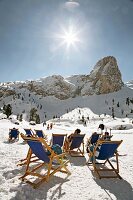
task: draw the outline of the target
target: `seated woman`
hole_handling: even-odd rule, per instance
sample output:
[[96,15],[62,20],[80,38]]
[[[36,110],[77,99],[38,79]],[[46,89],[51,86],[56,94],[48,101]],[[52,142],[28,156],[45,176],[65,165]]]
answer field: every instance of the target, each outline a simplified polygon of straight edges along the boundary
[[72,141],[72,136],[79,134],[80,134],[81,130],[79,129],[76,129],[73,134],[72,132],[68,137],[66,137],[64,144],[64,150],[67,151],[68,151],[70,145]]

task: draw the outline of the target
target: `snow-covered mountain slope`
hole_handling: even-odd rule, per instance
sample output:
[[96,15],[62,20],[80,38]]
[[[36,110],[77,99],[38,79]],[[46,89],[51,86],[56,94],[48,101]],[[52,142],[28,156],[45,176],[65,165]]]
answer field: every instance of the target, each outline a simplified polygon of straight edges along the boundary
[[127,82],[124,84],[128,86],[126,87],[130,87],[128,88],[133,89],[133,80]]
[[127,116],[132,118],[133,116],[133,90],[125,86],[120,91],[112,93],[100,95],[82,96],[78,96],[74,98],[70,98],[65,100],[60,100],[53,96],[49,96],[45,97],[30,92],[25,88],[19,89],[21,90],[16,91],[16,95],[5,97],[1,97],[0,106],[1,107],[5,104],[11,104],[13,114],[23,114],[23,118],[27,120],[29,120],[29,113],[31,109],[32,108],[36,108],[40,117],[41,121],[45,121],[54,117],[59,117],[64,114],[71,111],[76,108],[78,107],[82,108],[85,107],[89,108],[95,113],[99,115],[101,114],[112,115],[114,111],[114,116],[119,117],[125,117]]

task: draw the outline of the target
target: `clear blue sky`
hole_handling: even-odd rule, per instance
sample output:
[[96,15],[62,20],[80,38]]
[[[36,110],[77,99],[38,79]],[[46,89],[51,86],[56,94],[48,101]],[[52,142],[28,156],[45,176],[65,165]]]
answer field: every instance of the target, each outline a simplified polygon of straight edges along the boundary
[[[75,1],[55,0],[0,0],[0,82],[20,80],[34,79],[55,74],[59,74],[65,76],[77,74],[89,74],[98,60],[108,55],[115,56],[118,62],[118,65],[121,72],[123,81],[133,80],[133,0],[79,0]],[[74,38],[70,42],[66,35],[71,32]]]

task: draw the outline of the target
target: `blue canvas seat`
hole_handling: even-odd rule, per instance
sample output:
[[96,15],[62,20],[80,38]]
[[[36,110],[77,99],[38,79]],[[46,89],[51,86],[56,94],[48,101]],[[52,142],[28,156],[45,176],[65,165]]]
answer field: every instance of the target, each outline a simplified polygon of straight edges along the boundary
[[14,128],[13,129],[9,129],[9,140],[8,138],[9,142],[13,142],[14,141],[19,140],[19,133],[18,129]]
[[100,134],[92,134],[90,142],[91,145],[92,143],[92,145],[96,143],[100,137],[102,135]]
[[[87,163],[90,164],[92,164],[94,168],[94,170],[100,179],[101,178],[121,178],[121,176],[119,174],[119,169],[118,156],[117,149],[122,142],[122,140],[120,141],[101,141],[99,140],[94,148],[91,157],[92,155],[91,163]],[[116,159],[116,167],[113,166],[111,159],[112,157]],[[103,163],[99,162],[97,161],[104,161]],[[110,172],[114,172],[112,174],[108,173]],[[109,167],[107,165],[108,163]]]
[[44,138],[44,134],[42,130],[35,130],[37,136],[41,138]]
[[24,128],[25,132],[26,132],[26,136],[28,136],[29,137],[34,135],[33,131],[30,129],[28,129]]
[[69,152],[71,156],[84,156],[84,140],[85,134],[75,134],[71,136],[71,140],[68,151]]
[[[50,177],[56,173],[57,172],[62,172],[66,173],[70,175],[70,171],[67,169],[67,165],[69,161],[70,160],[64,160],[64,156],[66,156],[66,154],[65,153],[58,155],[47,145],[46,141],[42,138],[29,137],[23,136],[23,138],[27,143],[29,146],[27,161],[26,165],[27,164],[24,175],[21,177],[19,178],[23,181],[25,181],[33,186],[33,188],[36,188],[45,181],[48,182]],[[38,162],[35,164],[37,165],[31,165],[31,162],[30,162],[33,152],[38,159]],[[32,175],[34,178],[37,177],[35,181],[31,181],[30,178]],[[41,167],[43,167],[43,170],[44,174],[42,174]],[[50,153],[50,155],[47,154],[48,150]],[[27,177],[30,176],[27,180],[26,176]],[[56,163],[57,165],[53,164]]]
[[63,148],[64,142],[67,135],[68,134],[52,134],[52,141],[51,145],[53,145],[57,144],[61,147]]

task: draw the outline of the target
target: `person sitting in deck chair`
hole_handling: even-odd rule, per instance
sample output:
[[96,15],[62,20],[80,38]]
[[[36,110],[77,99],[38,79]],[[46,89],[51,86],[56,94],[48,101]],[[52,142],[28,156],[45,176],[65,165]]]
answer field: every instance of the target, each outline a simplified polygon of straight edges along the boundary
[[14,128],[13,129],[9,129],[9,136],[8,141],[11,142],[18,140],[19,140],[19,133],[18,129]]
[[87,143],[87,148],[86,149],[87,153],[89,153],[91,148],[92,149],[93,149],[97,142],[100,137],[101,134],[99,134],[96,132],[92,133],[92,134],[88,140]]
[[72,141],[72,137],[75,135],[80,134],[81,130],[79,129],[76,129],[73,134],[72,132],[68,137],[66,137],[64,144],[64,150],[67,151],[68,150],[70,145]]
[[110,135],[109,132],[106,131],[103,135],[101,139],[102,140],[110,141],[113,135]]

